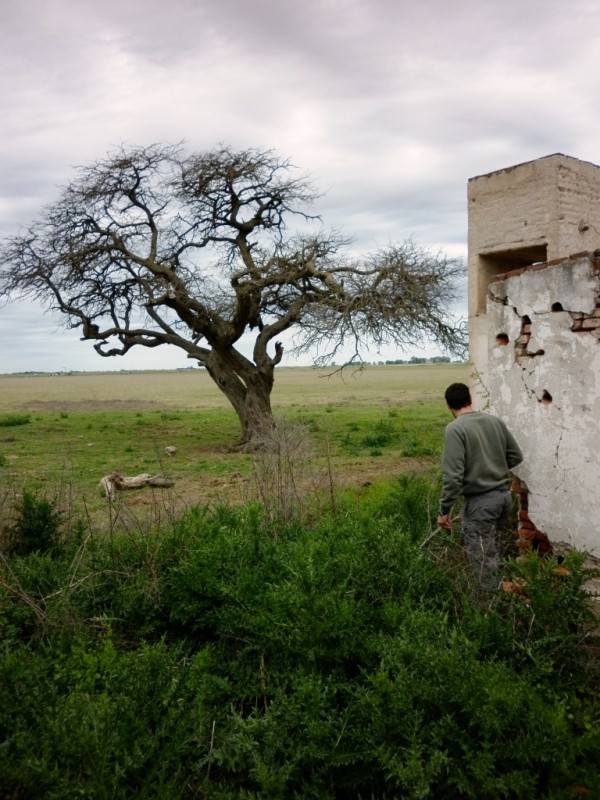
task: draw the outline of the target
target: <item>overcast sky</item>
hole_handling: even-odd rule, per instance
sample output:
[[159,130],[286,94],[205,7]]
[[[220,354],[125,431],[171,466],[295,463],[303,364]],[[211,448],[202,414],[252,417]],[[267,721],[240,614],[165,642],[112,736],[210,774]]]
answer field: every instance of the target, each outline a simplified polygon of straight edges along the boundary
[[[324,195],[317,205],[326,225],[343,229],[367,249],[412,236],[420,243],[466,257],[466,189],[468,178],[557,152],[600,164],[600,3],[591,0],[242,0],[0,0],[0,155],[0,237],[32,221],[74,175],[74,166],[93,162],[122,144],[144,145],[185,140],[188,149],[210,149],[221,142],[237,148],[273,148],[309,174]],[[111,369],[190,366],[183,353],[166,348],[130,353],[123,359],[102,359],[75,333],[62,330],[59,317],[43,316],[31,304],[17,303],[0,308],[0,372],[31,370]],[[402,357],[395,351],[386,351],[382,357]]]

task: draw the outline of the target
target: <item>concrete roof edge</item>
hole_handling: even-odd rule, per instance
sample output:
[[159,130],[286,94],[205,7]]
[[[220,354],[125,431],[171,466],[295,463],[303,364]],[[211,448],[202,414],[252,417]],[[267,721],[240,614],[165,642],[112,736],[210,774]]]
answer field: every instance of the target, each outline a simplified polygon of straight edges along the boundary
[[505,172],[510,172],[521,167],[551,158],[564,158],[575,162],[584,163],[600,169],[600,166],[592,162],[562,153],[558,152],[550,154],[538,158],[529,160],[508,167],[502,168],[478,175],[472,177],[467,180],[470,182],[482,178],[488,177]]

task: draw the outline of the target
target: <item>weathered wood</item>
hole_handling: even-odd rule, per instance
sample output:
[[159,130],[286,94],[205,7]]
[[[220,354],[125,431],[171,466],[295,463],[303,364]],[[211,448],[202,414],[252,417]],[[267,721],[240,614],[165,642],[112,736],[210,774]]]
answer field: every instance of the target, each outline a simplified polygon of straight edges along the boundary
[[147,486],[151,486],[161,488],[168,488],[174,485],[175,481],[165,478],[163,475],[159,474],[153,476],[148,473],[143,473],[136,476],[123,476],[119,473],[115,471],[103,477],[100,482],[100,485],[103,489],[107,498],[112,499],[117,491],[131,489],[141,488]]

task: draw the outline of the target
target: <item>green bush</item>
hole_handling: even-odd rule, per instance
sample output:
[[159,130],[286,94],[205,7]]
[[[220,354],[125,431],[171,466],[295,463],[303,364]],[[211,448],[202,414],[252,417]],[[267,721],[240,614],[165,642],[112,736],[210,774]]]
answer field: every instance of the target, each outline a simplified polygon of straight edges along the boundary
[[573,784],[584,784],[592,797],[600,794],[598,672],[589,646],[589,611],[582,588],[586,576],[576,555],[568,561],[569,574],[558,579],[551,562],[510,566],[528,580],[530,599],[501,596],[485,609],[471,602],[466,577],[422,544],[431,527],[430,497],[437,492],[437,478],[402,476],[386,494],[323,516],[312,524],[272,523],[259,507],[192,509],[167,530],[91,538],[75,554],[13,556],[1,575],[0,610],[7,622],[0,630],[0,784],[8,797],[49,798],[332,798],[434,798],[491,800],[570,797]]
[[30,414],[25,414],[12,413],[0,415],[0,427],[13,427],[25,425],[30,423]]
[[23,489],[21,497],[16,508],[16,518],[10,529],[11,548],[21,554],[36,552],[46,553],[55,550],[59,543],[61,517],[56,506],[56,502],[27,489]]

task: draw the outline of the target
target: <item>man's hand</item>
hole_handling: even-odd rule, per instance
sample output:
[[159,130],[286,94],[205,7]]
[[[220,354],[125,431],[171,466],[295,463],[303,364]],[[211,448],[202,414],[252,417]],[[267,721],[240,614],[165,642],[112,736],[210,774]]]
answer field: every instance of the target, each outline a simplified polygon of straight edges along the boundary
[[452,521],[450,517],[450,513],[445,515],[439,515],[437,519],[437,523],[440,528],[447,530],[452,530]]

